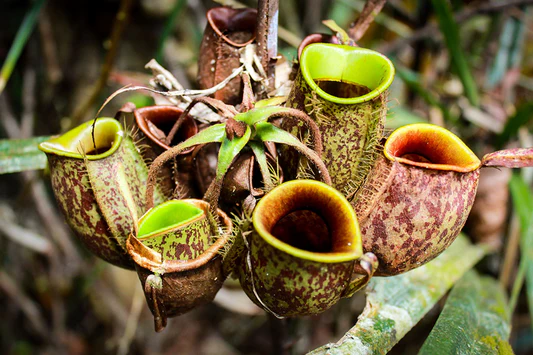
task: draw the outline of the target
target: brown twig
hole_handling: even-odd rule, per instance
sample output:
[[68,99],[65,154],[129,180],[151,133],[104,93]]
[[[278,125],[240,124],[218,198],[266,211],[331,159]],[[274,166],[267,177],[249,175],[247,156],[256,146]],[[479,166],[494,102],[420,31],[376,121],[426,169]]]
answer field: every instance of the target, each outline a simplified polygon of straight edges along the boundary
[[85,101],[77,109],[72,116],[71,127],[78,126],[87,112],[95,103],[106,84],[110,73],[111,73],[116,56],[118,51],[118,47],[124,31],[133,4],[133,0],[121,0],[120,8],[116,15],[110,39],[110,46],[103,65],[102,66],[100,75],[90,94]]
[[[454,19],[457,24],[462,23],[478,15],[487,14],[504,11],[506,9],[511,7],[533,5],[533,0],[510,0],[503,2],[496,2],[482,3],[475,7],[465,9],[454,15]],[[386,54],[395,52],[414,42],[416,42],[428,38],[434,38],[440,35],[440,31],[437,24],[429,24],[412,33],[409,37],[398,39],[379,48],[378,51]]]
[[364,35],[370,25],[374,20],[377,14],[381,11],[387,0],[367,0],[362,11],[357,19],[351,25],[348,31],[348,36],[356,42]]
[[277,55],[277,37],[279,0],[258,0],[258,12],[257,35],[256,39],[257,43],[257,54],[260,59],[263,68],[267,74],[266,92],[261,90],[256,90],[257,94],[261,96],[266,96],[265,93],[274,90],[275,80],[275,61],[274,59]]

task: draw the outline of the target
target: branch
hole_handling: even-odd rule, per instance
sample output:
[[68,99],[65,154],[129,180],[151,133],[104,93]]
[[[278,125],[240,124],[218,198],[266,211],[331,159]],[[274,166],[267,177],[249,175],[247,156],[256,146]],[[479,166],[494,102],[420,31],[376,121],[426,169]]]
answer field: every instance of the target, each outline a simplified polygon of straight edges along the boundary
[[[266,92],[274,90],[275,80],[275,60],[273,60],[277,55],[277,37],[279,6],[278,0],[258,0],[257,29],[257,35],[256,39],[257,43],[257,55],[261,60],[261,64],[267,74]],[[260,94],[264,90],[255,90]]]
[[486,246],[471,244],[464,235],[459,235],[456,241],[444,252],[438,257],[429,263],[402,275],[391,277],[377,277],[371,281],[367,290],[367,300],[366,305],[355,326],[346,333],[337,343],[327,344],[311,352],[312,355],[333,354],[385,354],[427,314],[431,309],[462,276],[465,272],[472,268],[488,251]]
[[356,42],[364,35],[370,25],[374,20],[377,14],[381,11],[387,0],[367,0],[362,11],[357,19],[351,25],[348,31],[348,36]]

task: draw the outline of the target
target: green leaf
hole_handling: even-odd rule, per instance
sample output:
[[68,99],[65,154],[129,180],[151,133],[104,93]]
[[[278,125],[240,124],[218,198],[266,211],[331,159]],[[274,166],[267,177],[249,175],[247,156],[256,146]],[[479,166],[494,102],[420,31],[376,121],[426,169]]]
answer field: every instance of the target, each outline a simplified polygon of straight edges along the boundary
[[0,94],[3,91],[21,53],[26,44],[28,39],[31,34],[36,23],[41,9],[45,1],[43,0],[38,0],[34,2],[32,7],[25,17],[18,31],[0,72]]
[[447,354],[514,354],[508,341],[510,333],[509,314],[505,292],[497,280],[490,277],[480,277],[477,272],[471,270],[454,286],[436,324],[421,349],[418,355]]
[[533,194],[530,188],[521,176],[517,174],[513,174],[509,184],[514,208],[518,214],[521,226],[521,238],[520,240],[521,254],[519,269],[512,288],[509,306],[512,314],[516,306],[520,291],[523,285],[524,279],[526,280],[526,290],[530,315],[533,316],[533,223],[531,223],[533,216]]
[[487,252],[485,247],[471,244],[464,235],[459,235],[455,242],[445,251],[434,260],[416,269],[394,277],[374,277],[367,288],[367,304],[356,325],[345,334],[337,343],[328,344],[315,350],[310,354],[386,354],[438,301],[463,274],[474,266]]
[[497,137],[496,144],[498,149],[500,149],[513,137],[517,134],[519,129],[523,126],[530,122],[533,118],[533,102],[527,102],[520,106],[517,110],[515,114],[508,119],[505,125],[503,132]]
[[247,127],[245,132],[242,137],[235,137],[231,140],[226,137],[223,138],[222,144],[219,151],[217,167],[216,178],[220,181],[222,180],[232,162],[239,153],[246,145],[250,141],[251,131],[250,127]]
[[36,137],[28,139],[12,139],[0,140],[0,174],[2,174],[41,169],[45,168],[47,163],[46,155],[38,149],[38,145],[42,142],[49,139],[51,137]]
[[249,141],[249,145],[253,152],[255,156],[261,172],[264,186],[268,187],[272,187],[272,180],[270,174],[266,155],[264,146],[262,142]]
[[330,19],[329,20],[325,20],[321,22],[335,34],[339,34],[341,38],[342,44],[347,44],[349,43],[351,39],[344,29],[337,24],[334,20]]
[[256,136],[262,141],[269,141],[271,142],[289,145],[297,148],[304,149],[310,149],[306,146],[294,136],[288,132],[281,129],[277,127],[270,123],[265,122],[261,122],[256,125]]
[[199,132],[185,141],[179,144],[175,147],[180,151],[182,151],[191,147],[202,144],[213,143],[222,143],[225,137],[225,124],[221,123],[209,127]]
[[533,196],[529,187],[522,177],[518,174],[513,174],[509,183],[509,186],[513,201],[513,205],[519,215],[520,221],[522,227],[522,231],[526,230],[528,225],[529,225],[531,214],[533,211]]
[[479,106],[479,96],[477,87],[471,72],[465,55],[460,45],[461,44],[458,27],[453,17],[452,11],[447,0],[432,0],[433,7],[439,23],[439,26],[443,34],[454,66],[463,85],[465,91],[465,95],[473,106]]
[[248,125],[251,126],[255,125],[260,122],[264,122],[268,120],[268,118],[275,114],[280,112],[289,111],[290,109],[278,106],[265,106],[263,107],[255,108],[249,111],[235,115],[234,119],[238,121],[242,121]]

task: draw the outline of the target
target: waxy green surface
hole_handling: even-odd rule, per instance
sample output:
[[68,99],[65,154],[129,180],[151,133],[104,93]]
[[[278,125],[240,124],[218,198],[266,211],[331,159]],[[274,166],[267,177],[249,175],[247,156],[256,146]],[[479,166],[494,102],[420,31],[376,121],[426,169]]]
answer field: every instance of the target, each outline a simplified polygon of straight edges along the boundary
[[205,212],[201,209],[185,201],[171,200],[153,208],[146,215],[141,218],[139,225],[138,238],[144,245],[161,254],[163,260],[192,260],[199,256],[209,247],[211,234],[209,224]]
[[47,160],[45,154],[37,148],[38,144],[50,139],[50,137],[35,137],[27,139],[4,139],[0,140],[0,174],[12,173],[45,168]]
[[[361,48],[328,44],[313,44],[306,47],[301,57],[300,70],[295,80],[286,105],[304,111],[314,119],[319,127],[324,147],[322,159],[330,172],[334,187],[345,193],[357,190],[365,180],[376,157],[377,148],[382,137],[387,108],[387,89],[394,77],[394,68],[388,59],[379,53]],[[321,79],[348,82],[367,86],[372,90],[368,94],[347,98],[336,97],[319,88],[315,81]],[[293,120],[284,120],[281,127],[296,136],[305,136],[302,125]],[[291,155],[287,163],[289,176],[295,176],[298,165],[298,156]]]

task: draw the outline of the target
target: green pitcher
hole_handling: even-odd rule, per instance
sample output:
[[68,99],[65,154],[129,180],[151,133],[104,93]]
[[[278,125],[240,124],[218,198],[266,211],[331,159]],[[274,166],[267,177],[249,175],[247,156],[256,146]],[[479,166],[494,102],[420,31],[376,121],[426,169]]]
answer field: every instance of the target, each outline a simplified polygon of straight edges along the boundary
[[[138,218],[145,212],[144,199],[148,170],[132,139],[127,135],[118,121],[112,118],[100,118],[94,121],[87,122],[60,136],[41,143],[39,147],[48,157],[52,187],[58,204],[69,225],[87,249],[97,256],[117,266],[133,269],[134,265],[126,251],[126,239],[133,229]],[[160,202],[161,195],[156,192],[156,199]]]
[[209,204],[203,200],[188,199],[186,200],[170,200],[151,209],[140,219],[136,233],[130,235],[127,242],[128,251],[135,262],[138,275],[144,290],[148,305],[153,314],[156,331],[161,331],[166,326],[167,318],[182,314],[196,307],[210,302],[221,287],[226,276],[223,271],[223,257],[231,245],[232,223],[225,213],[218,209],[218,219],[221,225],[213,232],[208,220]]
[[[292,87],[286,106],[296,108],[305,112],[315,120],[321,132],[323,147],[322,159],[330,172],[334,187],[347,195],[357,190],[364,181],[378,154],[387,108],[387,90],[393,80],[395,70],[390,60],[380,53],[364,48],[343,45],[316,43],[305,47],[301,55],[299,71]],[[282,155],[282,163],[289,178],[296,176],[301,160],[298,155],[291,152]],[[302,125],[291,119],[284,119],[281,127],[297,136],[303,136]]]

